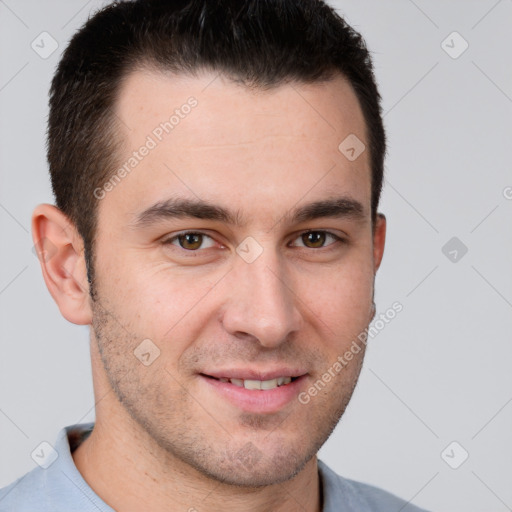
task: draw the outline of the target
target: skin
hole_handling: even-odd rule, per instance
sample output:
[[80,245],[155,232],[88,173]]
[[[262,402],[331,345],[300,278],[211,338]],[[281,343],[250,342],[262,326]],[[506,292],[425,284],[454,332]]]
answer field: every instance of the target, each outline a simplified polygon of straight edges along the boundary
[[[253,91],[206,72],[195,77],[175,76],[145,69],[131,73],[120,92],[116,112],[120,119],[125,153],[119,157],[123,163],[172,112],[194,95],[199,104],[119,183],[98,202],[99,212],[95,262],[97,302],[90,300],[82,240],[66,217],[53,205],[39,205],[33,213],[33,239],[51,241],[54,254],[41,262],[44,279],[63,316],[74,324],[91,325],[91,352],[97,421],[92,435],[72,454],[77,467],[92,489],[117,512],[154,511],[295,511],[320,512],[322,504],[316,454],[341,417],[356,385],[364,355],[364,349],[305,406],[295,398],[274,413],[246,412],[221,396],[199,375],[221,368],[250,368],[262,371],[288,365],[305,371],[299,391],[307,390],[348,348],[373,317],[374,278],[383,255],[387,222],[382,214],[372,226],[370,209],[371,187],[368,150],[351,163],[337,148],[341,141],[352,132],[366,144],[365,123],[352,87],[340,76],[328,83],[282,85],[270,91]],[[234,226],[218,220],[176,218],[136,227],[137,215],[149,206],[169,198],[201,199],[238,213],[244,224]],[[343,196],[361,202],[363,217],[325,217],[297,223],[289,221],[289,212],[308,203]],[[205,233],[200,249],[181,248],[178,239],[164,245],[164,241],[186,230]],[[143,339],[151,339],[161,354],[147,367],[133,353]],[[254,238],[263,250],[256,260],[248,264],[235,250],[248,237]],[[346,240],[344,244],[329,235],[316,247],[300,236],[307,230],[325,230]]]

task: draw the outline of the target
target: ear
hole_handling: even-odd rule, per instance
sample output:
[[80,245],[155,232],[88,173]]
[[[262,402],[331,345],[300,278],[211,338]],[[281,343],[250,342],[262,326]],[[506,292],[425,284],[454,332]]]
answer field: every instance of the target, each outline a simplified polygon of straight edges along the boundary
[[36,207],[32,215],[32,236],[39,259],[44,279],[50,293],[57,304],[62,315],[70,322],[81,325],[92,324],[92,314],[89,302],[89,289],[84,254],[83,240],[67,216],[55,206],[48,204],[42,204]]
[[373,239],[373,245],[374,267],[374,274],[376,273],[380,266],[384,252],[385,243],[386,235],[386,217],[381,213],[377,213],[376,225],[374,226]]

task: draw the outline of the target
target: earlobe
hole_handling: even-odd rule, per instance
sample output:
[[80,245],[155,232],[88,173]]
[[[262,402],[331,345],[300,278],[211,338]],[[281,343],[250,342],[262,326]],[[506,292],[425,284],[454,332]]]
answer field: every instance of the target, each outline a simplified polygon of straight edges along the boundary
[[55,206],[48,204],[40,204],[34,211],[32,217],[32,236],[41,266],[44,280],[50,293],[57,304],[62,315],[70,322],[81,325],[87,325],[91,323],[92,315],[89,303],[89,291],[82,239],[75,227],[64,213]]
[[373,239],[374,263],[374,274],[376,273],[380,266],[383,257],[385,245],[386,233],[386,227],[387,223],[385,215],[381,213],[378,213],[376,223],[374,230]]

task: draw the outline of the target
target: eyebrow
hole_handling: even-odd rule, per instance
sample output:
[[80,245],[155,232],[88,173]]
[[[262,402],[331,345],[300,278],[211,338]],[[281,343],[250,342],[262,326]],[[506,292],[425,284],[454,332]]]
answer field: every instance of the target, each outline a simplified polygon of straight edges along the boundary
[[[155,223],[176,219],[190,218],[222,222],[230,225],[242,227],[246,224],[239,210],[232,211],[220,206],[198,199],[171,198],[156,203],[139,213],[132,224],[135,229],[146,228]],[[321,218],[345,218],[361,222],[367,218],[364,206],[358,201],[348,197],[336,197],[317,201],[295,208],[286,213],[278,222],[301,223]]]

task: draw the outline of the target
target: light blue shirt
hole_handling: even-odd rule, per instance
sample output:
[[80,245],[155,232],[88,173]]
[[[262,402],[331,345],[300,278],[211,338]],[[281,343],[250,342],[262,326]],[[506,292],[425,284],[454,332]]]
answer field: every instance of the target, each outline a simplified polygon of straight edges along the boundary
[[[32,454],[39,466],[0,491],[0,512],[115,512],[91,489],[75,466],[71,453],[91,433],[94,423],[68,426],[61,430],[54,446],[44,443]],[[318,461],[324,503],[323,512],[427,512],[387,492],[372,486],[340,477],[321,461]]]

